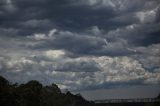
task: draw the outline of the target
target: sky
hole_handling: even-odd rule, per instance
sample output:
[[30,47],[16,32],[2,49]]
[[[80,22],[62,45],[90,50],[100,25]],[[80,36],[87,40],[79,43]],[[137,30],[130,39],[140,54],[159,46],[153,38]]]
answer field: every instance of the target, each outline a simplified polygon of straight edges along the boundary
[[121,98],[135,98],[156,97],[160,92],[160,0],[0,0],[0,74],[12,82],[25,83],[30,80],[37,80],[46,85],[53,83],[57,84],[62,91],[67,89],[72,92],[80,92],[86,98],[91,100],[96,99]]

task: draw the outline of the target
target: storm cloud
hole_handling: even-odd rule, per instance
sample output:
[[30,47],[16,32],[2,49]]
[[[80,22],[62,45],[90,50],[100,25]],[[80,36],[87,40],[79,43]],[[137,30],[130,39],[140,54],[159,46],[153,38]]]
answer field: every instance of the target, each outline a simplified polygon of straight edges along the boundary
[[18,82],[23,83],[33,79],[38,80],[45,84],[55,83],[62,89],[68,89],[72,91],[77,91],[115,88],[121,86],[144,85],[156,85],[160,84],[160,26],[160,2],[157,0],[83,0],[76,1],[72,0],[1,0],[0,3],[0,75],[2,75],[14,82]]

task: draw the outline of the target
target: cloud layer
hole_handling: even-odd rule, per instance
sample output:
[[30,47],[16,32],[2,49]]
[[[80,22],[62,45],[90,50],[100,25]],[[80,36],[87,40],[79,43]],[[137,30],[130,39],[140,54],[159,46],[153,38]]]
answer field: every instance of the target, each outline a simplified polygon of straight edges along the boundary
[[0,3],[0,74],[6,77],[13,82],[17,81],[22,83],[32,79],[38,80],[45,84],[49,84],[55,82],[62,89],[68,89],[73,91],[86,90],[93,90],[103,88],[109,88],[122,86],[159,84],[160,82],[160,36],[159,38],[160,30],[160,2],[157,0],[136,0],[132,1],[126,0],[79,0],[78,2],[73,0],[33,0],[24,1],[20,0],[1,0]]

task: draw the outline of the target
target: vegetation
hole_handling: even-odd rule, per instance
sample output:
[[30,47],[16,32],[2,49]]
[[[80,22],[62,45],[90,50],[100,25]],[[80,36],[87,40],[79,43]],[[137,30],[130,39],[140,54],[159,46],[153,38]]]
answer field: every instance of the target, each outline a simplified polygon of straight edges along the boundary
[[[0,106],[160,106],[160,102],[154,102],[156,103],[151,102],[139,103],[100,103],[96,104],[93,102],[86,101],[84,98],[82,98],[80,94],[74,95],[68,91],[67,93],[61,93],[61,91],[56,84],[53,84],[48,86],[44,86],[40,83],[38,81],[32,80],[25,84],[19,84],[21,85],[15,84],[11,84],[4,78],[0,76]],[[160,95],[157,98],[159,101]]]
[[37,81],[32,80],[25,84],[17,85],[19,84],[11,84],[4,78],[0,76],[0,106],[94,106],[94,102],[91,102],[87,101],[79,95],[74,95],[68,91],[66,94],[62,93],[56,84],[53,84],[49,86],[44,86],[40,83]]

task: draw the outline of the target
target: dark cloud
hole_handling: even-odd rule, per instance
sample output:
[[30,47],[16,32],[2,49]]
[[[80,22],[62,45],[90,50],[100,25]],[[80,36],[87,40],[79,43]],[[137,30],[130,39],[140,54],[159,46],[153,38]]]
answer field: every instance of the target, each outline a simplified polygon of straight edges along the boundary
[[[114,13],[109,10],[91,10],[90,8],[82,6],[75,6],[71,5],[71,1],[69,0],[60,0],[62,1],[54,0],[55,1],[49,0],[44,1],[38,0],[34,1],[30,0],[28,1],[14,0],[9,0],[12,1],[8,4],[7,3],[6,1],[3,2],[1,7],[3,8],[2,14],[0,14],[1,16],[1,26],[6,28],[15,27],[21,30],[20,32],[22,32],[19,34],[29,34],[33,33],[33,31],[43,32],[49,29],[51,29],[51,27],[55,27],[55,26],[62,29],[75,30],[84,30],[84,29],[94,25],[103,26],[107,28],[109,28],[106,24],[102,24],[102,23],[106,23],[106,21],[114,16]],[[28,22],[32,20],[48,20],[50,23],[50,25],[45,27],[42,25],[32,28],[27,28],[22,24]],[[17,8],[16,10],[12,12],[12,13],[8,11],[7,13],[4,8],[5,5],[5,8],[11,8],[6,6],[6,5],[11,5]]]
[[86,90],[91,90],[103,88],[114,88],[122,86],[144,85],[146,84],[155,85],[160,83],[160,69],[159,64],[160,60],[159,55],[160,51],[160,24],[159,20],[160,14],[160,2],[157,0],[136,0],[132,1],[126,0],[80,0],[75,2],[74,0],[1,0],[0,3],[0,74],[8,78],[13,81],[24,82],[33,79],[35,79],[47,84],[54,82],[62,89],[68,89],[73,91]]
[[93,72],[100,71],[100,70],[96,62],[92,61],[85,61],[81,60],[83,61],[80,60],[78,61],[73,61],[60,64],[59,67],[58,67],[54,70],[65,72],[67,71],[72,72]]
[[[149,5],[147,9],[152,7],[156,5],[155,2],[157,1],[149,1],[145,3],[136,0],[131,3],[127,1],[113,2],[115,1],[106,1],[106,2],[102,0],[98,2],[98,1],[95,0],[91,2],[90,0],[85,1],[81,0],[78,2],[76,2],[80,4],[73,3],[75,2],[71,0],[60,0],[62,1],[54,0],[44,0],[46,1],[40,0],[29,0],[25,1],[17,0],[8,0],[8,2],[6,1],[2,1],[1,4],[1,24],[0,26],[6,28],[12,28],[19,29],[19,34],[22,35],[32,34],[34,31],[39,32],[45,32],[54,27],[60,28],[61,29],[80,31],[95,25],[101,28],[105,29],[105,31],[109,31],[109,30],[135,23],[136,19],[134,19],[134,13],[145,9],[147,4]],[[27,26],[29,22],[33,22],[33,26],[31,26],[25,27]],[[8,12],[12,10],[14,9],[9,10],[9,8],[13,8],[14,7],[16,9],[12,12]],[[38,24],[39,21],[41,23],[37,26],[34,24]],[[97,8],[93,8],[97,6],[99,7]]]

